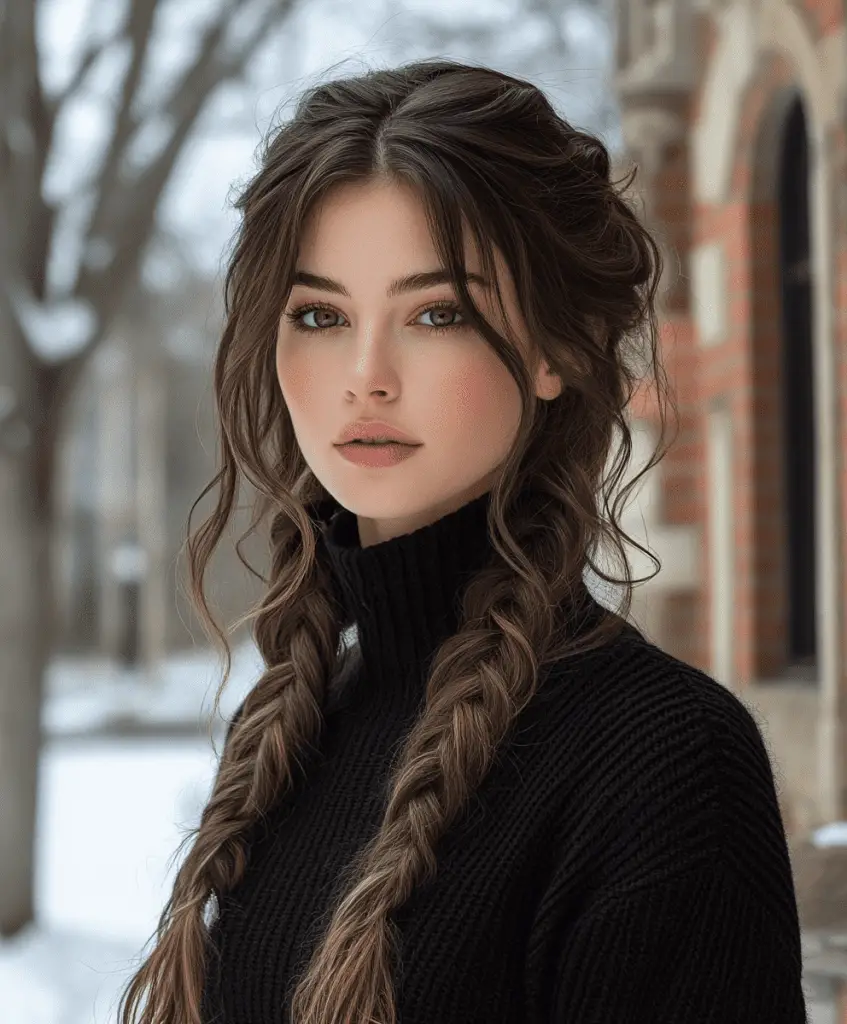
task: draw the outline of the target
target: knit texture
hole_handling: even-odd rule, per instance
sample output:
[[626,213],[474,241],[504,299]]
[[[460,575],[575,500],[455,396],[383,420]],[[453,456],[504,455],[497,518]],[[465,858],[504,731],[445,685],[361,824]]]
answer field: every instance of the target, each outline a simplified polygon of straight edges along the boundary
[[[436,847],[438,873],[391,916],[402,936],[394,986],[399,1024],[805,1024],[800,931],[792,873],[771,765],[761,734],[745,704],[714,679],[662,651],[629,626],[619,639],[599,650],[565,659],[544,675],[538,693],[516,720],[481,787]],[[440,642],[456,630],[462,586],[490,552],[486,532],[487,494],[427,527],[366,549],[360,547],[355,516],[341,509],[332,519],[321,542],[347,619],[356,623],[363,665],[327,718],[320,746],[291,790],[252,832],[245,877],[223,900],[214,924],[203,1017],[208,1024],[289,1024],[290,995],[343,890],[345,866],[378,828],[385,803],[390,762],[421,709],[429,660]],[[586,590],[585,606],[596,615],[601,609]]]

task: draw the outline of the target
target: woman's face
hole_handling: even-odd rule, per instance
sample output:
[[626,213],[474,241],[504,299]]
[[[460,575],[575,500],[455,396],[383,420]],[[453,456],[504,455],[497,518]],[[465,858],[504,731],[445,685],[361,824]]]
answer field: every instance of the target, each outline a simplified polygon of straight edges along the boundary
[[[317,206],[306,224],[296,271],[336,283],[295,283],[279,325],[276,354],[278,380],[302,454],[320,483],[344,507],[357,516],[361,545],[366,547],[426,526],[489,490],[515,438],[520,421],[521,395],[513,378],[483,338],[463,323],[454,290],[448,281],[391,293],[395,280],[440,269],[421,203],[411,188],[380,182],[337,187]],[[345,459],[336,445],[346,424],[361,418],[382,420],[420,443],[408,459],[383,467],[361,466]],[[526,346],[525,327],[519,311],[511,277],[499,251],[495,255],[507,312]],[[502,327],[494,294],[473,279],[468,285],[478,305],[495,326]],[[561,392],[561,382],[540,364],[536,373],[536,394],[552,400]],[[476,252],[466,242],[465,255],[468,272],[482,275]],[[321,306],[299,315],[294,323],[287,318],[303,306]]]

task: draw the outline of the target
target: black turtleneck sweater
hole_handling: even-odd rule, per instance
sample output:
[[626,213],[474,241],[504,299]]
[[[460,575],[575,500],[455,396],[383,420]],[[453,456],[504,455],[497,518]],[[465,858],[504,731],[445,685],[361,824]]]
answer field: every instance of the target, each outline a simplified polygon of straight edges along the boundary
[[[473,800],[437,845],[438,874],[392,916],[401,933],[402,968],[394,974],[399,1024],[805,1024],[800,934],[791,866],[769,758],[758,727],[741,700],[709,676],[663,652],[629,627],[612,645],[556,664],[520,715]],[[248,865],[242,882],[224,898],[210,934],[221,955],[209,964],[204,1021],[231,1024],[289,1024],[290,987],[305,966],[346,865],[378,828],[384,806],[389,763],[421,709],[428,661],[438,644],[456,629],[460,588],[487,556],[486,495],[416,532],[362,549],[354,515],[341,509],[321,542],[350,620],[355,621],[364,665],[346,699],[327,716],[319,753],[250,839]]]

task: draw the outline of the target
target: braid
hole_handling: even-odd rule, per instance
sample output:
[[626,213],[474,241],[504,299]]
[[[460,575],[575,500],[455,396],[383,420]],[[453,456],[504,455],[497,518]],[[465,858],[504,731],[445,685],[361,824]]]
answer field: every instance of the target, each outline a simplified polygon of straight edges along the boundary
[[476,575],[465,590],[462,627],[442,645],[435,657],[428,683],[426,707],[394,762],[384,818],[379,830],[349,868],[355,880],[335,910],[326,931],[292,997],[292,1019],[298,1024],[315,1021],[337,1024],[350,1020],[394,1024],[396,1017],[392,981],[398,936],[389,914],[404,904],[417,886],[435,875],[435,845],[459,814],[489,771],[498,747],[515,718],[536,691],[539,667],[556,631],[553,610],[567,583],[549,581],[533,566],[542,564],[540,546],[550,540],[538,534],[529,538],[529,556],[521,559],[521,576],[512,565],[490,566]]
[[[274,516],[271,526],[274,584],[262,601],[253,632],[267,668],[247,697],[229,733],[213,788],[198,827],[186,836],[182,844],[195,840],[176,876],[173,891],[163,910],[156,932],[157,945],[122,997],[119,1020],[131,1020],[143,990],[148,988],[157,1010],[153,1023],[201,1024],[199,1013],[204,979],[203,964],[210,945],[205,912],[210,897],[220,898],[241,880],[246,866],[245,842],[249,829],[293,783],[293,765],[305,749],[317,747],[328,681],[335,670],[338,635],[337,614],[332,602],[325,566],[315,557],[315,534],[309,522],[284,510]],[[183,964],[196,965],[190,970],[179,970]]]

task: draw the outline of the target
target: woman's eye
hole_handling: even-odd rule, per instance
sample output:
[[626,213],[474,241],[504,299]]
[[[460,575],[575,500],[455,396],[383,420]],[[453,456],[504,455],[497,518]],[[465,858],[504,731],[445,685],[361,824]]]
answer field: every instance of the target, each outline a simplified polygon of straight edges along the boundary
[[[336,317],[340,315],[329,309],[322,308],[320,309],[312,309],[304,311],[301,315],[304,318],[309,316],[313,316],[317,318]],[[315,323],[307,323],[306,326],[311,329],[329,329],[338,325],[334,323],[328,323],[323,319],[317,319]]]
[[419,313],[419,316],[433,315],[434,321],[424,325],[439,329],[462,326],[462,322],[449,322],[451,317],[457,316],[461,317],[461,313],[457,307],[431,307]]
[[[327,322],[327,318],[340,318],[343,324],[344,316],[327,306],[299,308],[284,314],[285,318],[298,330],[315,332],[332,330],[342,325],[338,322]],[[457,305],[451,304],[429,306],[415,316],[413,323],[427,328],[433,332],[453,330],[467,326],[462,317],[461,311]],[[419,323],[420,319],[429,316],[430,322]],[[461,317],[458,322],[449,322],[457,316]],[[313,321],[306,320],[307,317],[314,317]]]

